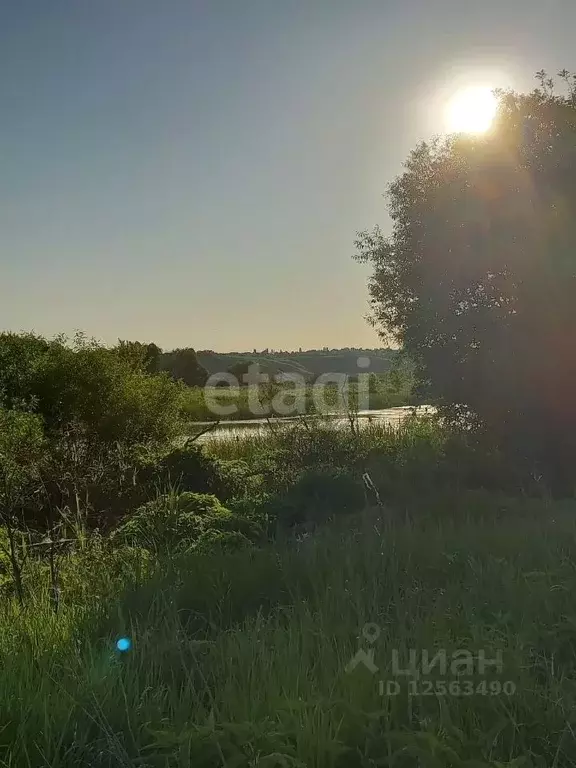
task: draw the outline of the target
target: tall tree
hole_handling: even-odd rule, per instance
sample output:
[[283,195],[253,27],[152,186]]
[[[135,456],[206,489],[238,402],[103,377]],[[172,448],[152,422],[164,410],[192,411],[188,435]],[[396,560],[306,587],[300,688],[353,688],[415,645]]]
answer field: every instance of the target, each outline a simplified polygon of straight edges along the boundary
[[163,350],[154,343],[149,343],[145,344],[141,342],[124,340],[119,339],[116,349],[119,354],[130,360],[134,368],[149,373],[156,373],[159,369],[159,360]]
[[189,386],[204,386],[208,378],[208,374],[205,368],[201,365],[193,348],[181,348],[162,354],[160,361],[160,367],[171,375],[176,380],[180,380]]
[[228,372],[237,378],[240,384],[246,383],[245,382],[244,378],[247,374],[250,367],[255,362],[247,358],[247,360],[240,360],[234,363],[228,368]]
[[379,229],[358,234],[356,258],[373,266],[369,287],[374,322],[383,337],[401,344],[416,363],[422,390],[448,412],[478,416],[506,446],[531,457],[559,486],[572,482],[572,460],[576,447],[576,77],[564,70],[559,76],[568,84],[567,93],[559,94],[544,71],[537,74],[541,87],[528,94],[499,92],[499,111],[493,128],[484,136],[452,136],[419,145],[409,156],[404,171],[387,189],[393,232],[386,238]]

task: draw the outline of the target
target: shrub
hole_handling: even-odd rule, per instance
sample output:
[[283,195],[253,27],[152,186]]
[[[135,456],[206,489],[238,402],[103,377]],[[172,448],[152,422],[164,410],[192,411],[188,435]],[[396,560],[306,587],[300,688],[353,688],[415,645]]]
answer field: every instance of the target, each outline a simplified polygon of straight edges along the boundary
[[140,507],[122,524],[113,532],[113,538],[131,546],[142,547],[155,552],[163,552],[178,554],[194,549],[199,542],[203,547],[210,536],[219,533],[239,533],[248,540],[254,540],[261,534],[258,526],[252,521],[242,519],[223,506],[214,495],[188,492],[164,494]]
[[176,449],[165,455],[157,465],[152,468],[152,481],[162,483],[175,484],[183,491],[193,491],[199,493],[213,493],[218,483],[218,461],[205,454],[201,447],[191,443],[186,443],[183,447]]
[[253,498],[260,493],[262,479],[260,473],[251,467],[246,461],[239,459],[233,460],[218,460],[217,465],[218,473],[217,484],[214,491],[219,497],[227,501],[234,499],[245,498]]
[[239,459],[227,460],[216,459],[205,452],[202,447],[192,443],[187,443],[182,447],[170,452],[149,472],[149,481],[161,486],[176,485],[180,491],[190,491],[198,493],[212,493],[225,501],[257,492],[258,481],[257,474],[251,470],[247,462]]
[[366,501],[362,482],[349,474],[338,470],[314,470],[303,473],[297,481],[288,491],[271,502],[269,506],[270,512],[278,521],[281,526],[291,527],[297,525],[322,523],[335,516],[357,512],[365,506]]
[[[35,465],[33,474],[36,478],[35,498],[46,498],[45,507],[55,510],[71,509],[77,515],[96,509],[108,513],[131,482],[141,452],[165,450],[180,432],[180,388],[166,375],[149,375],[124,348],[108,349],[79,335],[70,344],[64,337],[49,341],[30,334],[0,334],[0,403],[11,421],[35,418],[45,444],[44,469],[42,482]],[[27,523],[35,526],[43,524],[43,519],[31,514]],[[34,463],[27,458],[28,467]]]
[[232,552],[252,546],[251,540],[245,535],[239,531],[232,530],[228,531],[224,531],[211,529],[202,532],[196,541],[193,550],[199,554],[204,554],[222,552]]
[[165,375],[150,375],[134,365],[132,359],[120,349],[108,349],[78,334],[70,344],[63,337],[50,341],[28,334],[0,334],[0,395],[5,406],[11,408],[23,403],[42,417],[48,436],[57,439],[73,434],[78,435],[85,443],[110,445],[119,442],[126,444],[149,442],[168,443],[179,431],[180,389]]

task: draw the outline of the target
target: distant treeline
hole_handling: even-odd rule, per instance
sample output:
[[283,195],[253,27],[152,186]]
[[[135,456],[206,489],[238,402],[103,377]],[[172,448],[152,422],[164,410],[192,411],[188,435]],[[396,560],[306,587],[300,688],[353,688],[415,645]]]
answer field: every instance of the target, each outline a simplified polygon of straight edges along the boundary
[[285,374],[297,374],[310,383],[318,376],[327,373],[340,373],[355,377],[358,373],[367,372],[378,374],[389,373],[398,359],[399,351],[391,349],[371,349],[311,350],[295,352],[238,352],[220,353],[209,350],[196,351],[192,348],[182,348],[164,352],[155,344],[142,345],[138,342],[122,342],[137,346],[144,350],[150,372],[167,371],[175,380],[180,380],[190,386],[203,386],[210,375],[230,371],[240,379],[250,364],[258,364],[260,372],[273,376]]

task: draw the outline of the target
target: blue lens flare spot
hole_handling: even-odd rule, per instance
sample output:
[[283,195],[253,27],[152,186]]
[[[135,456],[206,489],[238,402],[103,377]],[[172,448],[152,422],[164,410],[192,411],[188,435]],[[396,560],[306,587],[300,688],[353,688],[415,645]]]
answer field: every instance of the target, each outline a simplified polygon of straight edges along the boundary
[[119,651],[124,652],[129,650],[131,646],[131,641],[130,639],[126,637],[122,637],[117,641],[116,646]]

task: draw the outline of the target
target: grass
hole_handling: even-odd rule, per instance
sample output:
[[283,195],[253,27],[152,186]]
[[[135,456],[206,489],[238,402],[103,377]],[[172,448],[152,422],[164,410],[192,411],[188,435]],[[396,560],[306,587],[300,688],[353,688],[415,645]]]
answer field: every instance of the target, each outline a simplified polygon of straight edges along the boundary
[[[137,558],[127,555],[97,579],[72,555],[63,565],[71,586],[59,617],[53,617],[48,601],[40,598],[20,616],[12,604],[5,605],[0,630],[0,759],[3,766],[139,766],[179,766],[350,768],[374,766],[573,766],[576,760],[574,729],[576,626],[573,592],[576,581],[576,503],[514,499],[478,492],[432,497],[401,509],[371,510],[307,537],[256,550],[159,563],[146,571],[136,566]],[[501,679],[514,681],[515,695],[429,696],[380,696],[378,681],[392,678],[392,650],[406,658],[410,649],[434,653],[435,649],[483,651],[491,658],[499,648],[505,661]],[[359,668],[348,674],[345,667],[359,648],[364,623],[375,622],[382,632],[374,646],[377,675]],[[117,653],[114,640],[125,634],[134,640],[131,652]]]
[[[252,406],[248,387],[242,387],[236,392],[229,392],[226,388],[206,387],[189,387],[183,391],[181,407],[184,417],[190,421],[211,421],[220,418],[227,420],[253,419],[268,415],[293,416],[323,412],[325,408],[332,412],[338,408],[339,394],[337,387],[327,385],[321,388],[315,399],[312,385],[296,388],[292,385],[275,385],[272,389],[263,387],[258,397],[262,407],[267,410],[263,413],[255,412]],[[411,381],[405,381],[396,389],[392,389],[387,383],[386,376],[381,376],[375,390],[369,393],[369,408],[373,410],[408,405],[414,401],[411,389]],[[211,403],[234,407],[232,413],[220,414],[211,407]],[[356,397],[357,387],[356,383],[349,383],[348,388],[351,401]]]
[[371,452],[385,452],[406,450],[425,443],[439,445],[445,440],[445,436],[434,417],[408,418],[396,425],[376,421],[363,423],[358,431],[351,431],[348,424],[336,425],[329,419],[320,416],[305,422],[301,420],[285,423],[276,423],[271,426],[263,425],[261,430],[243,429],[218,432],[217,439],[206,439],[205,448],[209,454],[221,459],[242,459],[249,460],[258,455],[281,448],[309,448],[319,441],[329,441],[332,445],[344,447],[360,456],[366,456]]

